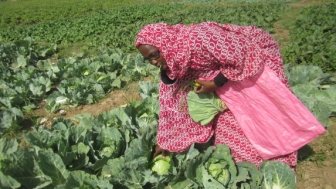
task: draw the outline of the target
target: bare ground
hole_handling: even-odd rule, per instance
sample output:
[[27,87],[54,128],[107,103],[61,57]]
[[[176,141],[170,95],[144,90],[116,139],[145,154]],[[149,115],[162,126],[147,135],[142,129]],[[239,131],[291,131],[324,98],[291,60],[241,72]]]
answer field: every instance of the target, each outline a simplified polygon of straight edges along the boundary
[[336,118],[331,119],[332,124],[328,128],[326,133],[299,151],[299,162],[297,168],[297,173],[298,189],[336,189],[336,139],[335,141],[336,133]]

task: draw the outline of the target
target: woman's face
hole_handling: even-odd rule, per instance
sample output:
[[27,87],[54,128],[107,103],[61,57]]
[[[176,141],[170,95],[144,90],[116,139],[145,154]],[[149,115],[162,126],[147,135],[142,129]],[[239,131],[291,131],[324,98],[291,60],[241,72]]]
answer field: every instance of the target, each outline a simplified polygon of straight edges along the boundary
[[149,62],[151,64],[157,67],[159,67],[163,69],[167,69],[167,66],[166,61],[163,57],[161,53],[157,47],[149,45],[140,45],[138,48],[138,49],[143,56],[145,60]]

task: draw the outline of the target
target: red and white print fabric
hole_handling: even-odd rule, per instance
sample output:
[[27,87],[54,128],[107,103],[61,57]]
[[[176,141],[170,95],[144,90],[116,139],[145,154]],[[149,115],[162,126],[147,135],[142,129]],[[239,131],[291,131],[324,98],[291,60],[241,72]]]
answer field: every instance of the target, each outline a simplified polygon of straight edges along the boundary
[[[160,147],[172,152],[180,152],[186,150],[192,143],[202,143],[206,142],[214,135],[216,144],[221,143],[228,145],[231,149],[234,158],[237,162],[242,161],[248,161],[258,165],[262,162],[262,158],[258,154],[240,129],[230,111],[221,114],[211,123],[207,126],[202,126],[192,121],[188,113],[186,103],[186,96],[189,90],[184,90],[185,83],[193,79],[200,78],[206,78],[210,79],[216,76],[220,72],[230,80],[238,81],[243,80],[258,73],[266,65],[274,71],[284,84],[288,84],[283,69],[282,61],[277,43],[272,38],[270,34],[254,26],[241,26],[229,24],[220,24],[213,22],[199,23],[201,24],[184,25],[180,24],[176,25],[169,25],[164,23],[152,24],[145,26],[138,34],[136,40],[136,46],[143,44],[153,45],[159,49],[166,61],[168,66],[167,74],[172,79],[179,79],[174,84],[168,85],[160,82],[160,104],[159,123],[157,137],[157,142]],[[292,166],[296,166],[296,160],[297,152],[278,158],[278,159]]]

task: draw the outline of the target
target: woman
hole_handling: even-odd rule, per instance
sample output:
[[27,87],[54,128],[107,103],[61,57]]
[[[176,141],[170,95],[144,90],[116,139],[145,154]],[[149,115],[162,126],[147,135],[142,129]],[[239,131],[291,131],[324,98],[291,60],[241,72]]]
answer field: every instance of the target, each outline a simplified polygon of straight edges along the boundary
[[[161,68],[161,78],[159,94],[160,107],[156,154],[164,151],[173,152],[183,152],[192,144],[209,142],[213,138],[215,144],[226,144],[231,150],[232,155],[236,162],[247,161],[260,166],[263,160],[244,134],[230,110],[220,113],[212,123],[205,127],[191,120],[186,107],[186,96],[188,91],[183,89],[186,84],[194,79],[201,85],[196,92],[201,93],[214,91],[225,84],[227,80],[242,81],[257,74],[266,66],[275,72],[278,78],[287,86],[287,81],[283,69],[282,61],[277,44],[268,33],[254,26],[240,26],[228,24],[219,24],[212,21],[198,24],[186,25],[170,25],[163,23],[151,24],[144,27],[137,35],[136,46],[140,52],[149,63]],[[297,163],[297,151],[274,159],[284,162],[294,168]]]

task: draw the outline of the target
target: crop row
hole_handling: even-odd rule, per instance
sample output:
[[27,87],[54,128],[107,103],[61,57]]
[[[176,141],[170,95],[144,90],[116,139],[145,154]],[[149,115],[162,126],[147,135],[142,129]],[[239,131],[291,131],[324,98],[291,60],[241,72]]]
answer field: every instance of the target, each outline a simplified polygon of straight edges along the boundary
[[331,3],[322,5],[305,8],[300,12],[299,16],[290,30],[291,32],[289,46],[284,49],[284,55],[286,63],[303,64],[311,64],[316,65],[320,67],[325,71],[336,71],[336,10],[336,3]]
[[1,123],[0,132],[17,124],[17,120],[26,112],[38,108],[42,101],[46,100],[46,107],[49,111],[54,112],[65,105],[70,105],[91,104],[96,102],[112,90],[122,88],[129,82],[133,81],[148,75],[149,70],[143,62],[142,57],[129,54],[125,54],[118,50],[105,49],[101,51],[100,55],[93,57],[82,56],[58,59],[55,55],[58,47],[54,46],[47,48],[38,47],[30,40],[24,40],[13,43],[0,45],[0,51],[2,56],[0,59],[0,87],[1,113],[0,111]]
[[27,25],[15,26],[10,25],[0,30],[0,40],[7,41],[11,41],[20,40],[28,36],[39,42],[44,42],[62,44],[69,44],[79,42],[95,47],[106,46],[113,48],[118,48],[128,52],[135,50],[133,46],[135,33],[145,24],[156,22],[167,22],[172,24],[181,23],[190,24],[205,21],[215,21],[225,23],[233,23],[245,25],[255,25],[266,29],[272,32],[272,25],[278,18],[280,12],[284,10],[285,4],[281,3],[249,4],[241,6],[230,6],[218,4],[196,4],[194,5],[182,3],[170,3],[162,5],[149,4],[126,6],[109,10],[99,10],[90,12],[81,17],[75,17],[71,19],[44,21],[44,22]]

